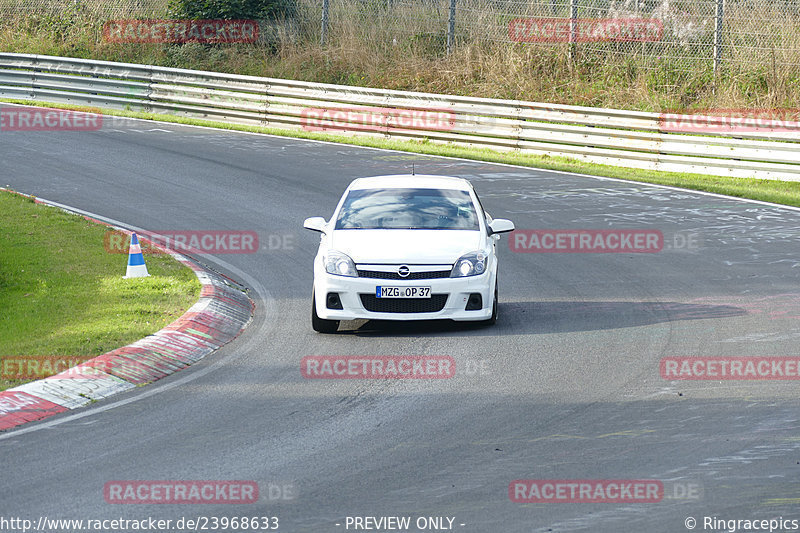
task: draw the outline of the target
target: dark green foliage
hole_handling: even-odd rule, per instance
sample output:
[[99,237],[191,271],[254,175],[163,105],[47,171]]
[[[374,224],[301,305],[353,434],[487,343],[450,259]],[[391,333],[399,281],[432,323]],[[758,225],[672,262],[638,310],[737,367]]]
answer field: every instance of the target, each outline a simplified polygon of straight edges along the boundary
[[235,20],[239,19],[268,20],[277,20],[289,18],[293,18],[297,12],[296,0],[170,0],[169,6],[170,14],[173,18],[194,19],[220,19]]

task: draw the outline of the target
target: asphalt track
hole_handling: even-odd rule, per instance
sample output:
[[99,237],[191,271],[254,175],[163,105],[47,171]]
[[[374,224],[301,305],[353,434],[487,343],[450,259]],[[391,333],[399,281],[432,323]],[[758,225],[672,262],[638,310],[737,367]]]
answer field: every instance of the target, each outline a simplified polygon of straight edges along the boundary
[[[800,414],[796,381],[663,381],[658,362],[664,356],[797,356],[800,333],[800,211],[655,186],[529,169],[149,122],[109,120],[101,131],[86,133],[0,132],[0,184],[148,230],[257,230],[263,249],[255,254],[220,254],[205,261],[249,286],[256,305],[256,319],[238,339],[189,369],[153,384],[83,409],[0,435],[0,517],[97,518],[277,516],[283,532],[343,532],[346,516],[455,516],[453,529],[466,532],[617,531],[685,532],[684,519],[695,517],[702,532],[704,519],[800,518]],[[651,229],[664,233],[665,250],[651,254],[513,254],[505,236],[500,246],[500,318],[493,328],[434,323],[390,326],[347,321],[337,335],[316,335],[309,326],[311,265],[318,237],[300,227],[305,216],[329,216],[344,187],[353,177],[406,172],[413,163],[418,173],[457,175],[472,180],[488,211],[523,228]],[[113,505],[103,499],[103,485],[111,480],[206,480],[257,480],[261,490],[260,502],[248,505]],[[307,380],[300,375],[300,359],[307,355],[450,355],[457,361],[457,376],[443,380]],[[663,479],[668,494],[659,503],[514,503],[508,497],[509,482],[516,479]],[[292,485],[292,498],[277,498],[269,484]],[[681,497],[681,487],[701,488],[691,498]],[[268,236],[290,236],[280,247]]]

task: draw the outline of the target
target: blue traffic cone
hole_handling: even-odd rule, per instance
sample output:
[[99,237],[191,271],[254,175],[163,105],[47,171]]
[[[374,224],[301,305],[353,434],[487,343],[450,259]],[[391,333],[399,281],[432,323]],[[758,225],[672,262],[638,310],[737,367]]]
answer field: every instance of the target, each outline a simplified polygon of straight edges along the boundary
[[136,232],[131,234],[131,238],[127,268],[125,278],[149,277],[149,276]]

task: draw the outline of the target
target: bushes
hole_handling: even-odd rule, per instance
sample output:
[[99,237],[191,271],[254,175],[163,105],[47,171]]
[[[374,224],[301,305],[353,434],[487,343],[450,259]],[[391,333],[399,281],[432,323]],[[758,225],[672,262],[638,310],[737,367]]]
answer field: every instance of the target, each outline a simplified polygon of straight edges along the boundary
[[278,51],[280,41],[288,35],[294,27],[293,22],[297,14],[297,0],[170,0],[168,7],[169,17],[177,19],[212,20],[256,20],[259,25],[259,43],[272,54]]
[[297,11],[297,5],[296,0],[170,0],[169,7],[170,16],[181,19],[224,19],[231,20],[242,19],[265,20],[278,20],[296,17]]

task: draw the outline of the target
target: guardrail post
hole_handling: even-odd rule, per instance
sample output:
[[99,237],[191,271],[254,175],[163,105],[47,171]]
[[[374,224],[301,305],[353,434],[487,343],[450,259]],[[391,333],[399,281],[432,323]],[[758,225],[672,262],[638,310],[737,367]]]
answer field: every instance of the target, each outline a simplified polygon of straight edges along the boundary
[[724,0],[717,0],[716,4],[715,27],[714,31],[713,60],[713,71],[715,79],[719,68],[720,67],[721,57],[723,23],[724,7]]
[[571,62],[575,60],[576,56],[577,27],[578,5],[578,0],[570,0],[570,23],[569,46],[569,58]]
[[447,55],[451,55],[452,50],[454,42],[455,20],[456,8],[456,0],[450,0],[449,19],[448,31],[447,36]]
[[321,47],[325,45],[328,28],[329,8],[329,0],[323,0],[322,14],[321,27],[321,37],[320,41]]

